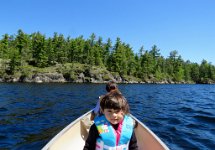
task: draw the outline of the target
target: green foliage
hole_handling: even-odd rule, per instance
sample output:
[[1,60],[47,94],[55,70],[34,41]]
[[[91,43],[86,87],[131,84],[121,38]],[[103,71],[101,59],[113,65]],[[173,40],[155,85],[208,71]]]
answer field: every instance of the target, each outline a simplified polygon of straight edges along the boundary
[[164,76],[162,72],[160,67],[159,66],[155,72],[155,77],[158,81],[162,81],[164,78]]
[[9,36],[10,35],[7,34],[3,35],[3,38],[0,42],[0,58],[7,59],[8,58],[9,44]]
[[104,43],[102,37],[97,37],[93,32],[88,39],[84,39],[82,35],[73,39],[69,37],[65,38],[63,34],[54,33],[53,37],[47,37],[39,32],[33,33],[29,35],[25,33],[20,29],[15,36],[6,34],[0,40],[0,76],[8,75],[12,75],[18,72],[25,76],[31,76],[32,69],[34,72],[49,72],[56,71],[64,74],[65,77],[72,81],[76,80],[79,74],[85,72],[97,72],[103,75],[104,79],[111,79],[107,72],[102,73],[102,69],[97,70],[92,68],[95,66],[98,68],[106,68],[108,71],[113,72],[115,77],[124,77],[124,79],[134,77],[137,81],[137,78],[143,81],[151,80],[156,82],[165,81],[185,82],[206,83],[215,83],[215,67],[204,59],[200,65],[198,64],[183,60],[176,50],[171,51],[169,57],[165,59],[160,53],[160,49],[154,44],[150,50],[145,50],[143,46],[140,49],[138,54],[134,53],[130,45],[125,43],[118,37],[113,44],[110,38]]

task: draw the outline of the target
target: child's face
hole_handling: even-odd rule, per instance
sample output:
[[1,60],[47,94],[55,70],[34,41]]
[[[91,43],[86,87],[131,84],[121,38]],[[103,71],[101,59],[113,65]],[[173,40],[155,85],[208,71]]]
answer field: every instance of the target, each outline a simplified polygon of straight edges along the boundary
[[104,109],[103,113],[108,121],[112,124],[117,124],[124,118],[124,114],[122,110],[107,109]]

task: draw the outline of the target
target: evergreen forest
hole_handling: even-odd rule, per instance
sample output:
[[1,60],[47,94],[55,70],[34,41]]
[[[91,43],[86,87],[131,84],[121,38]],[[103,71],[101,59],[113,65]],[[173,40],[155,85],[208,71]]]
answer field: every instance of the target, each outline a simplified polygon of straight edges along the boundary
[[20,28],[15,35],[4,34],[0,40],[0,78],[6,78],[10,76],[14,76],[18,73],[27,76],[31,73],[31,68],[43,69],[53,67],[59,64],[84,64],[93,67],[104,68],[110,72],[117,73],[122,77],[131,76],[140,79],[140,81],[145,81],[149,80],[158,81],[170,80],[175,82],[194,83],[215,83],[215,66],[205,60],[202,60],[201,64],[184,60],[179,54],[177,50],[172,50],[167,58],[165,58],[161,55],[160,50],[156,45],[152,45],[151,49],[145,51],[144,46],[140,47],[138,53],[134,53],[132,46],[124,42],[119,37],[112,41],[109,37],[105,42],[101,37],[97,37],[93,32],[87,40],[83,36],[75,37],[77,38],[66,37],[62,34],[54,33],[52,37],[47,37],[43,34],[39,32],[28,34],[24,33]]

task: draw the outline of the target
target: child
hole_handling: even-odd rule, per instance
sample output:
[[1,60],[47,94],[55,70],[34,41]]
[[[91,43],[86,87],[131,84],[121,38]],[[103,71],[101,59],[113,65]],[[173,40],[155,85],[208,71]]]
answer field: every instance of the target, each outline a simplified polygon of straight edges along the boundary
[[83,150],[103,150],[103,149],[107,150],[111,149],[111,150],[115,149],[126,150],[136,150],[138,149],[136,137],[134,131],[134,123],[132,118],[128,115],[129,113],[129,106],[126,99],[118,92],[111,92],[107,94],[101,99],[101,100],[100,104],[103,115],[99,116],[97,116],[94,120],[95,123],[91,126],[88,137],[85,143]]
[[[93,110],[91,114],[90,120],[94,120],[95,116],[99,116],[97,115],[101,114],[100,109],[100,103],[101,99],[105,96],[104,95],[100,95],[102,96],[99,96],[99,100],[97,102],[96,106]],[[106,91],[109,92],[116,91],[120,93],[120,90],[119,92],[117,84],[113,81],[109,81],[106,85]]]

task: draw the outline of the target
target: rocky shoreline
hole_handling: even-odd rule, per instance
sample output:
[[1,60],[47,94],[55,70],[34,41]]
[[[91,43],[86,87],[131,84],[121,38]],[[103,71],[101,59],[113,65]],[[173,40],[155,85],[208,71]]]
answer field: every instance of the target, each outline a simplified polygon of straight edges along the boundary
[[28,77],[22,76],[18,77],[14,77],[12,76],[5,78],[0,78],[0,82],[13,83],[19,82],[24,83],[70,83],[68,82],[75,83],[105,83],[109,81],[109,80],[113,80],[117,82],[118,83],[132,83],[151,84],[191,84],[193,83],[181,82],[175,82],[170,80],[158,81],[149,80],[143,81],[133,79],[131,80],[126,79],[118,75],[116,76],[115,74],[115,76],[109,73],[108,75],[106,74],[104,79],[104,75],[100,74],[94,75],[96,74],[87,75],[83,73],[79,73],[76,78],[77,79],[73,80],[70,78],[64,76],[63,74],[59,73],[38,73]]
[[[30,66],[26,66],[21,68],[12,74],[2,74],[0,77],[0,83],[14,83],[18,82],[23,83],[106,83],[111,80],[113,80],[117,82],[118,83],[129,83],[152,84],[196,84],[196,83],[192,81],[181,81],[177,82],[172,79],[171,77],[165,78],[159,80],[151,74],[151,75],[141,78],[137,78],[133,76],[125,75],[121,75],[117,72],[112,72],[108,71],[105,67],[101,67],[91,66],[84,64],[58,64],[56,65],[51,67],[43,68],[38,68]],[[208,80],[197,84],[214,84],[215,82],[211,80]]]

